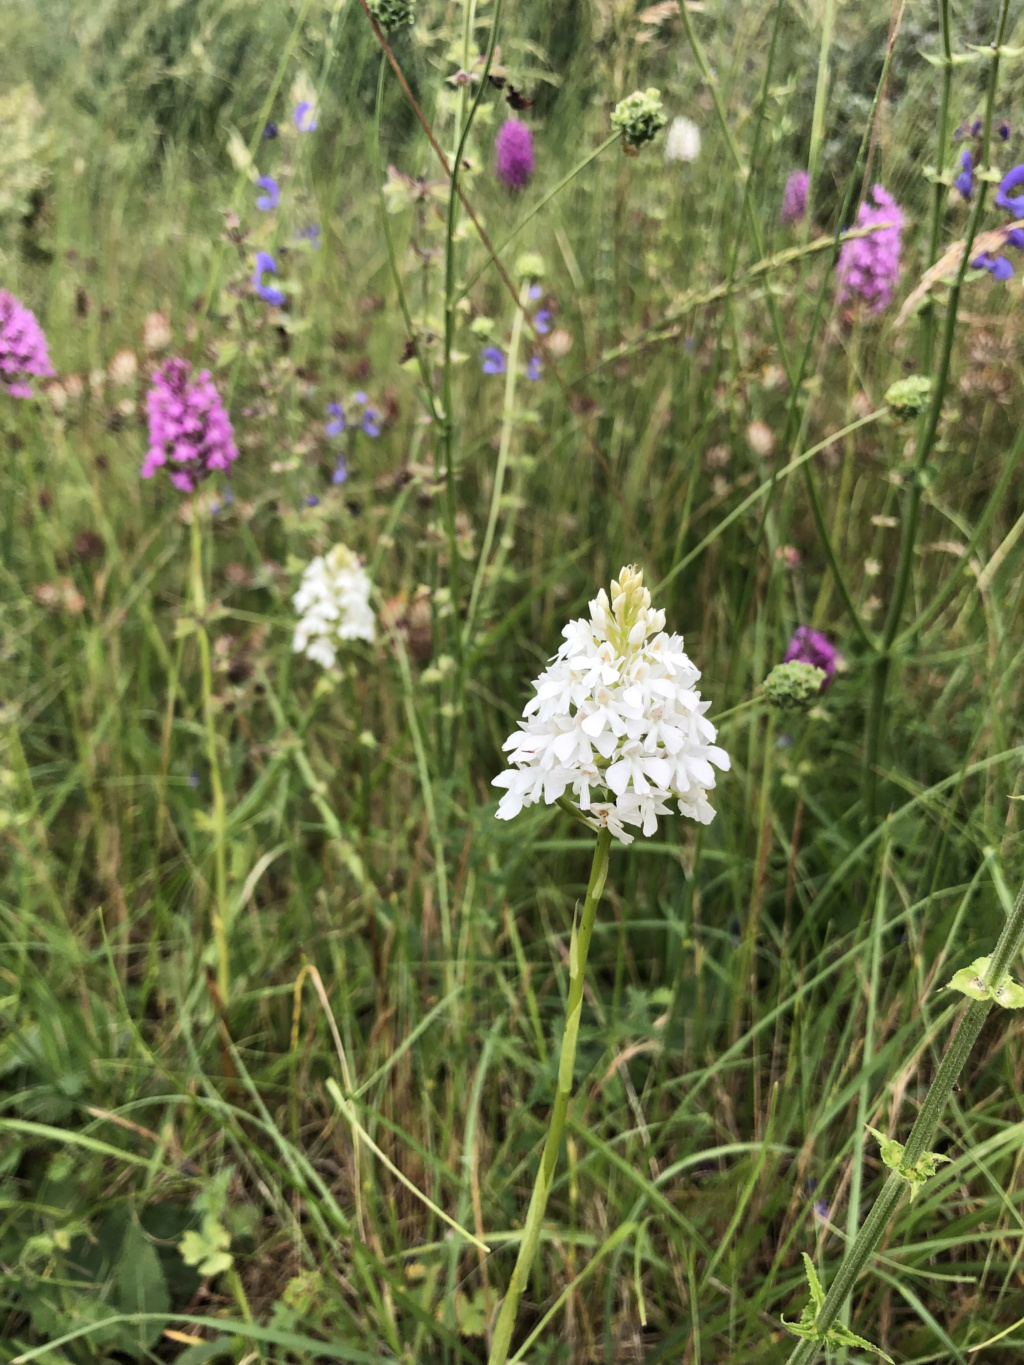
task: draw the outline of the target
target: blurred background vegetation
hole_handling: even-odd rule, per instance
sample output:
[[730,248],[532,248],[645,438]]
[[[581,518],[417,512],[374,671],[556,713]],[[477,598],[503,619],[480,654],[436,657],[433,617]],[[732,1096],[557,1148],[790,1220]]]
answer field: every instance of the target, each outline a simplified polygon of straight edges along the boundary
[[[945,299],[904,324],[832,307],[825,251],[763,271],[743,206],[745,186],[769,256],[837,230],[895,23],[901,25],[870,139],[868,181],[881,180],[908,213],[900,302],[927,268],[935,170],[954,170],[956,126],[981,114],[987,64],[954,67],[947,144],[937,147],[940,33],[933,7],[789,2],[762,3],[686,5],[720,92],[724,130],[676,5],[505,3],[498,42],[509,83],[532,98],[538,174],[518,201],[492,178],[490,148],[507,92],[487,91],[469,149],[466,195],[497,242],[607,136],[614,102],[649,84],[702,131],[696,162],[664,164],[660,142],[633,161],[611,146],[530,219],[503,260],[537,251],[554,324],[540,382],[520,386],[499,542],[459,693],[437,430],[425,421],[384,241],[376,164],[379,43],[355,1],[4,0],[0,63],[0,282],[38,313],[59,375],[34,404],[1,399],[0,739],[0,1338],[44,1361],[309,1359],[479,1361],[511,1262],[554,1083],[570,925],[590,865],[587,837],[544,807],[498,825],[491,786],[502,746],[563,626],[626,561],[643,566],[673,629],[682,631],[715,716],[751,698],[801,622],[828,632],[847,666],[809,716],[771,726],[759,704],[725,718],[719,739],[733,757],[708,830],[666,819],[658,838],[616,851],[592,952],[573,1119],[523,1331],[558,1307],[524,1357],[532,1361],[784,1361],[805,1294],[799,1252],[813,1253],[827,1282],[882,1167],[862,1124],[905,1132],[941,1053],[956,1008],[940,987],[992,943],[1024,864],[1019,847],[1022,446],[1019,286],[971,278],[963,293],[939,435],[929,463],[906,623],[919,620],[894,659],[875,822],[862,799],[869,658],[840,601],[794,458],[810,448],[825,522],[860,620],[879,628],[890,595],[915,428],[888,412],[833,442],[829,437],[881,409],[890,383],[917,371]],[[902,1361],[964,1360],[969,1347],[1012,1328],[982,1359],[1016,1361],[1021,1345],[1021,1034],[1006,1018],[991,1022],[941,1135],[951,1162],[901,1214],[853,1303],[853,1324]],[[211,796],[195,635],[189,633],[187,514],[170,487],[139,483],[148,370],[168,351],[208,364],[229,405],[241,450],[232,490],[200,499],[227,818],[232,994],[222,1001],[210,977]],[[504,345],[514,305],[463,218],[456,379],[458,544],[462,587],[471,579],[487,519],[503,405],[502,381],[480,373],[481,319]],[[328,676],[291,654],[292,596],[304,563],[340,539],[366,557],[389,629]],[[406,98],[389,74],[380,126],[381,164],[414,179],[389,218],[417,318],[437,324],[445,178]],[[421,0],[417,24],[392,44],[414,97],[449,149],[464,7]],[[251,297],[251,252],[268,229],[255,209],[250,168],[282,178],[278,252],[292,300],[283,322]],[[808,161],[820,62],[827,70],[814,220],[803,235],[778,223],[784,178]],[[350,479],[337,487],[324,409],[364,389],[383,413],[383,435],[348,446]],[[1021,161],[1021,64],[1006,57],[994,108],[1011,126],[999,169]],[[352,1133],[351,1115],[412,1184],[493,1249],[478,1257]],[[991,41],[996,4],[951,5],[955,50]],[[303,82],[319,96],[317,133],[296,135],[291,109]],[[951,194],[942,206],[940,249],[964,235],[967,208]],[[494,6],[476,0],[472,57],[485,47]],[[795,395],[789,379],[810,336],[810,364]],[[295,240],[314,221],[322,248]]]

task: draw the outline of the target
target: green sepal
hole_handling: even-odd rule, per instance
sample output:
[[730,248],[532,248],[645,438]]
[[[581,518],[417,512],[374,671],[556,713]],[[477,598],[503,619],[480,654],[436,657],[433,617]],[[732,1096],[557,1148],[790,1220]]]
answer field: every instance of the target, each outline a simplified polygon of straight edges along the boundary
[[904,1160],[905,1146],[894,1139],[888,1138],[876,1129],[867,1124],[869,1130],[879,1143],[882,1162],[910,1185],[910,1198],[912,1202],[928,1179],[934,1175],[940,1162],[948,1163],[953,1159],[938,1153],[925,1152],[913,1166]]
[[1024,988],[1013,981],[1009,973],[1004,974],[1000,982],[993,986],[986,986],[984,979],[992,959],[987,956],[976,959],[969,967],[959,970],[948,984],[947,989],[955,990],[975,1000],[989,999],[1004,1008],[1013,1009],[1024,1008]]

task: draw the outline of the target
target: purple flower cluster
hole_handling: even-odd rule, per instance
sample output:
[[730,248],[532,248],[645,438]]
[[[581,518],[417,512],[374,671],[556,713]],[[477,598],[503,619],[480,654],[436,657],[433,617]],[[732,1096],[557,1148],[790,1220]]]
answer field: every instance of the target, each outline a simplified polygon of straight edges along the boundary
[[797,170],[791,173],[787,179],[783,194],[781,217],[783,225],[792,226],[804,220],[807,212],[807,200],[809,185],[809,175],[807,171]]
[[191,492],[199,481],[214,470],[227,470],[238,455],[232,426],[208,371],[201,371],[194,380],[191,363],[175,357],[157,369],[147,400],[150,445],[140,473],[143,478],[151,478],[159,467],[169,462],[178,467],[170,471],[171,482],[182,492]]
[[784,656],[783,663],[797,662],[810,664],[824,671],[826,678],[822,685],[822,691],[830,683],[842,658],[841,653],[824,634],[809,626],[801,626],[796,629]]
[[954,180],[954,185],[964,200],[970,200],[973,192],[973,159],[970,151],[966,149],[961,153],[960,164],[961,168]]
[[891,301],[900,270],[901,237],[904,221],[904,215],[892,196],[880,185],[875,185],[870,193],[872,202],[864,201],[858,211],[857,226],[861,229],[880,225],[877,230],[864,237],[844,240],[837,267],[840,304],[853,298],[860,298],[875,312],[881,312]]
[[45,336],[34,314],[15,297],[5,290],[0,290],[0,384],[5,385],[8,393],[14,397],[27,398],[32,397],[32,390],[28,380],[30,376],[51,377],[54,373]]
[[532,178],[535,168],[535,160],[532,134],[528,126],[519,120],[513,118],[506,121],[498,131],[495,142],[495,170],[499,179],[510,188],[516,190],[524,189]]

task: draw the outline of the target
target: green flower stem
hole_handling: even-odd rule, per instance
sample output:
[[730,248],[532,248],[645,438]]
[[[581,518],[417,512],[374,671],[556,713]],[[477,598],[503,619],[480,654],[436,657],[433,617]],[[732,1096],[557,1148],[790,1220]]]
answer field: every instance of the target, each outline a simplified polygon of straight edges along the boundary
[[[961,1017],[960,1024],[942,1059],[905,1146],[904,1163],[913,1167],[929,1149],[946,1106],[994,1002],[987,999],[972,1001]],[[906,1188],[906,1182],[894,1172],[889,1177],[855,1240],[846,1253],[814,1324],[822,1337],[835,1322],[855,1284],[881,1238]],[[985,981],[989,986],[1001,980],[1018,957],[1024,944],[1024,888],[1022,884],[991,958]],[[823,1349],[822,1340],[802,1339],[791,1353],[787,1365],[809,1365]]]
[[538,1248],[545,1209],[552,1186],[572,1088],[575,1058],[581,1016],[587,957],[597,909],[607,878],[611,833],[603,828],[598,834],[586,897],[578,930],[573,928],[569,960],[570,977],[565,1029],[561,1045],[556,1095],[541,1159],[531,1197],[519,1250],[508,1288],[497,1319],[488,1365],[506,1365],[519,1303],[529,1278]]
[[227,932],[228,909],[227,904],[225,837],[226,829],[226,816],[216,732],[210,647],[205,620],[207,606],[202,563],[202,537],[198,501],[194,498],[192,506],[191,531],[191,591],[200,655],[203,704],[208,762],[213,800],[212,823],[215,869],[215,893],[210,913],[217,954],[217,981],[222,1004],[227,1005],[230,985],[230,965]]
[[[988,182],[980,179],[955,280],[950,289],[939,360],[934,376],[932,401],[922,419],[903,519],[899,557],[893,590],[875,665],[865,752],[865,807],[869,826],[874,824],[877,800],[877,770],[885,725],[887,692],[893,643],[898,633],[912,573],[923,488],[922,476],[937,435],[950,365],[961,287],[969,266],[972,244],[978,231],[987,196]],[[986,170],[990,167],[990,140],[999,69],[999,55],[1006,31],[1009,0],[1002,0],[993,46],[985,110],[980,161]]]
[[474,578],[464,628],[464,648],[469,646],[478,602],[496,530],[508,459],[515,423],[518,362],[529,284],[525,281],[521,287],[519,303],[513,321],[506,370],[502,424],[489,516]]

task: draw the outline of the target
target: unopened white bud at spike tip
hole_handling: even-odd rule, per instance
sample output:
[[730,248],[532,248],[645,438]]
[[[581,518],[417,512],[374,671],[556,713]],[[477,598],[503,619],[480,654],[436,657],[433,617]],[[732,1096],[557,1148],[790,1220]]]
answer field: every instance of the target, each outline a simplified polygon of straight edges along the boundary
[[590,818],[624,844],[635,838],[625,827],[638,827],[646,838],[657,832],[658,817],[671,813],[667,803],[675,797],[680,814],[706,824],[715,816],[706,794],[716,785],[713,767],[728,771],[729,756],[715,744],[716,731],[704,715],[708,707],[695,686],[701,676],[683,650],[682,636],[665,633],[665,611],[654,610],[640,570],[627,565],[612,583],[610,597],[602,588],[590,604],[590,618],[571,621],[563,631],[563,645],[534,684],[535,694],[524,709],[524,720],[503,746],[512,764],[493,781],[504,790],[496,815],[509,820],[524,807],[542,801],[550,805],[569,794]]
[[344,545],[338,544],[325,556],[317,556],[304,570],[302,581],[293,599],[293,605],[300,617],[293,636],[293,650],[328,668],[336,662],[336,642],[359,639],[372,643],[375,638],[374,615],[369,601],[372,585],[357,556]]

